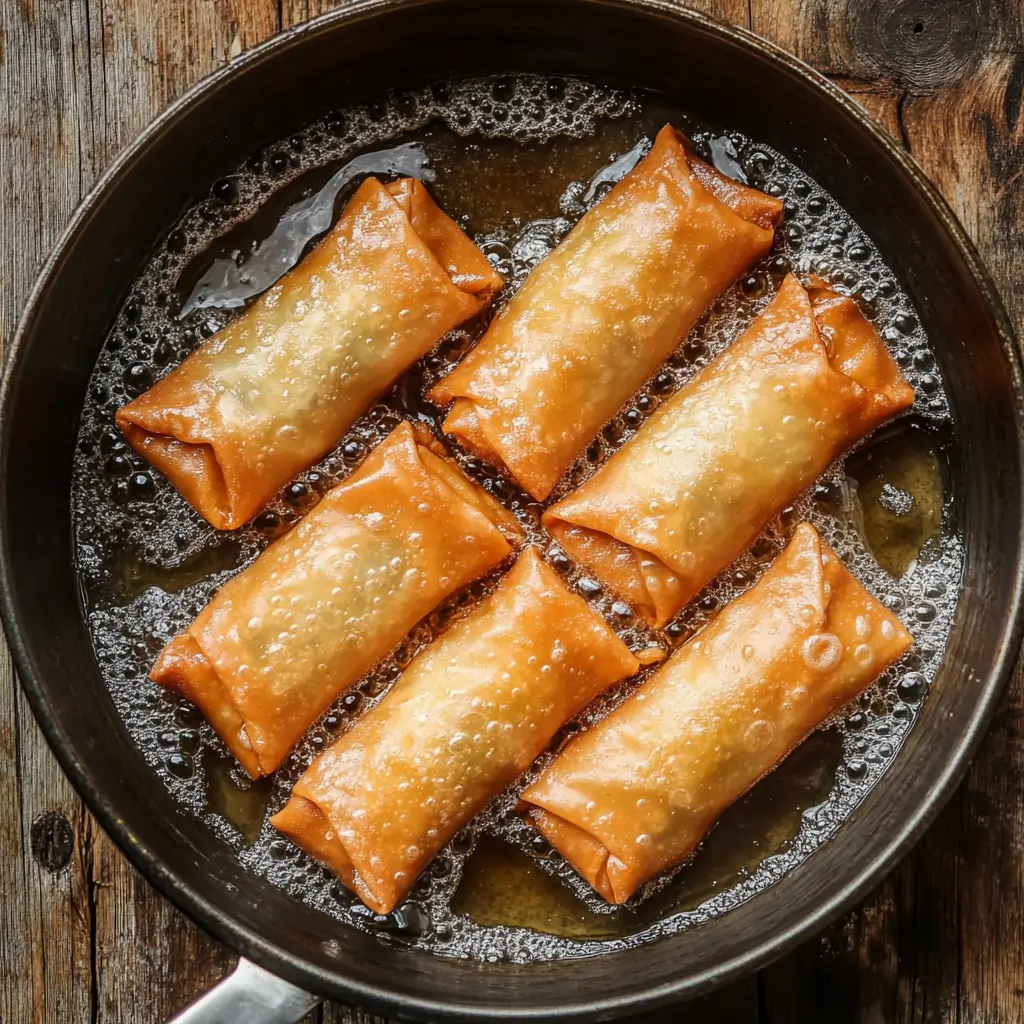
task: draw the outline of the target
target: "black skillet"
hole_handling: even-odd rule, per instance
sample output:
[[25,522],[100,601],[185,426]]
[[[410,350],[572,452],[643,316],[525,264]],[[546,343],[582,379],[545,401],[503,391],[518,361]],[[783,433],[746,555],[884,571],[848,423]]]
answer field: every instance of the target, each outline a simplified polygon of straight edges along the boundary
[[[915,841],[957,784],[993,712],[1018,647],[1021,590],[1022,408],[1021,367],[1010,324],[971,243],[923,174],[851,100],[801,63],[758,39],[661,0],[360,0],[260,46],[211,76],[162,115],[113,166],[78,211],[35,285],[11,351],[3,390],[0,572],[4,622],[23,685],[59,761],[104,827],[149,880],[206,928],[245,957],[306,990],[396,1016],[442,1019],[604,1019],[705,992],[772,959],[813,934],[872,887]],[[183,208],[247,155],[331,108],[455,73],[500,69],[579,75],[609,84],[660,90],[677,106],[750,135],[785,153],[829,190],[873,238],[911,297],[933,342],[947,383],[955,425],[951,488],[965,548],[965,581],[944,661],[914,728],[887,773],[833,839],[781,882],[716,920],[645,947],[598,958],[521,966],[451,960],[380,943],[298,903],[240,866],[231,851],[174,801],[134,747],[111,703],[92,652],[72,557],[69,490],[78,413],[100,344],[143,260]],[[189,1021],[292,1022],[314,999],[248,964],[240,975],[192,1011]]]

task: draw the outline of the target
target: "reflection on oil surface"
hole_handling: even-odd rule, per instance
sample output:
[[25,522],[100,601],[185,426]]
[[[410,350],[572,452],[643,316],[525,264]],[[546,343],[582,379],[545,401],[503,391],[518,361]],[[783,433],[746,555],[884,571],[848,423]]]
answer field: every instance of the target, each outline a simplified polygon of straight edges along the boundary
[[543,933],[579,939],[604,939],[623,934],[623,912],[602,915],[591,909],[556,878],[541,870],[534,860],[515,847],[497,838],[483,835],[466,864],[460,886],[452,901],[452,912],[466,915],[479,925],[488,926],[505,925],[528,928]]
[[105,585],[107,592],[117,603],[127,605],[139,598],[148,588],[155,587],[169,594],[176,594],[217,574],[236,568],[241,556],[241,546],[237,540],[229,538],[217,544],[203,548],[186,557],[173,567],[163,567],[132,547],[121,547],[113,550],[105,566],[106,576]]
[[268,778],[253,781],[248,779],[232,758],[208,750],[203,760],[206,796],[206,811],[220,816],[234,826],[248,845],[254,843],[259,837],[273,790],[273,780]]
[[851,484],[854,517],[866,544],[880,565],[894,577],[901,577],[918,557],[925,545],[939,538],[944,504],[944,473],[939,442],[934,434],[909,422],[902,422],[880,433],[846,460],[846,472]]

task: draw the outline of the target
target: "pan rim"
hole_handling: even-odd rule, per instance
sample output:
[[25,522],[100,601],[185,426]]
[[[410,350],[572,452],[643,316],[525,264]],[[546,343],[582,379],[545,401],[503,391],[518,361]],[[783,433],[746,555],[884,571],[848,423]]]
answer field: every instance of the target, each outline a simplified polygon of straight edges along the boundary
[[[758,940],[751,948],[702,972],[667,981],[642,993],[566,1002],[558,1006],[481,1006],[452,994],[445,999],[424,998],[357,981],[317,967],[238,923],[231,914],[201,896],[183,876],[168,869],[156,851],[141,845],[111,799],[73,752],[56,715],[51,712],[23,637],[22,616],[14,600],[7,503],[0,507],[0,614],[22,688],[56,758],[89,809],[135,867],[167,898],[226,945],[285,979],[329,997],[346,999],[386,1013],[436,1018],[497,1020],[570,1019],[635,1012],[703,994],[778,958],[841,914],[887,874],[922,834],[957,787],[990,724],[1012,669],[1023,631],[1024,563],[1018,558],[1013,580],[1013,599],[1006,611],[998,647],[962,736],[904,824],[875,857],[858,869],[842,889],[804,914],[787,929]],[[1011,378],[1019,462],[1024,467],[1024,370],[1012,326],[999,294],[972,241],[936,188],[918,165],[854,100],[817,71],[769,41],[668,0],[590,0],[607,7],[631,10],[691,24],[726,38],[751,56],[760,56],[821,93],[875,139],[925,202],[952,242],[989,311]],[[354,0],[346,6],[294,27],[252,48],[200,80],[150,122],[113,161],[82,200],[42,266],[29,293],[8,351],[0,391],[0,424],[6,424],[27,341],[48,286],[69,247],[109,192],[151,141],[177,124],[197,101],[229,79],[337,27],[388,11],[425,5],[431,0]],[[9,454],[5,430],[0,455],[0,480],[6,480]],[[1018,533],[1018,551],[1024,551],[1024,521]]]

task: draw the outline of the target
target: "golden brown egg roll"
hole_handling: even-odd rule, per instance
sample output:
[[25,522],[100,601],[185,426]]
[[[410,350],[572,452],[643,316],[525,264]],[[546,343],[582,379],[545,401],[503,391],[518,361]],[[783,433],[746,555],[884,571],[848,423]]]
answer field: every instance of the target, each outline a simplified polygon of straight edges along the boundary
[[544,525],[567,551],[591,569],[657,627],[665,624],[713,577],[743,552],[773,516],[805,490],[844,450],[913,401],[913,394],[874,327],[864,318],[855,301],[816,283],[808,291],[792,274],[785,279],[775,299],[742,336],[657,411],[638,433],[582,486],[545,512]]
[[678,650],[631,698],[598,724],[573,740],[522,797],[524,814],[607,901],[622,904],[642,884],[688,857],[721,814],[781,761],[835,711],[855,697],[910,646],[911,638],[896,617],[864,590],[809,523],[799,525],[787,547],[754,587],[727,606],[708,627]]
[[407,178],[385,186],[371,177],[360,186],[334,227],[309,256],[260,297],[253,306],[209,340],[148,391],[116,412],[116,421],[131,446],[162,472],[207,521],[220,530],[243,526],[289,479],[330,450],[371,403],[448,331],[486,306],[503,283],[479,249],[434,203],[421,182]]
[[578,453],[675,348],[717,296],[739,273],[770,249],[782,202],[725,177],[695,155],[687,139],[668,125],[658,135],[649,154],[592,210],[536,269],[464,361],[428,393],[438,405],[453,401],[443,428],[484,459],[506,467],[529,493],[543,501]]
[[621,640],[579,596],[572,594],[532,548],[527,549],[498,588],[467,616],[415,658],[390,693],[313,763],[297,784],[288,803],[270,822],[327,865],[373,910],[385,914],[399,902],[443,845],[496,795],[531,765],[562,725],[611,684],[635,672],[639,664]]
[[273,772],[306,730],[343,691],[359,679],[445,597],[503,561],[521,535],[513,517],[447,459],[433,451],[434,439],[418,438],[412,426],[403,421],[350,478],[327,493],[316,508],[219,591],[186,632],[167,643],[150,676],[198,705],[249,774],[255,777]]

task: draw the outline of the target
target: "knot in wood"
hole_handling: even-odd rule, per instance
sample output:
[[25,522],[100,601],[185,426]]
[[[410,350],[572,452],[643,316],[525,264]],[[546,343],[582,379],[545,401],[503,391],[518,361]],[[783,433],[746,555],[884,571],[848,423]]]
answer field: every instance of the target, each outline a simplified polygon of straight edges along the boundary
[[963,78],[993,41],[996,30],[988,0],[892,0],[882,4],[847,4],[846,17],[851,20],[846,31],[858,63],[869,62],[878,77],[890,79],[901,91],[918,95],[931,94]]
[[72,828],[67,818],[61,812],[51,811],[38,816],[32,824],[30,832],[30,846],[34,859],[48,871],[55,873],[63,869],[68,863],[72,855],[74,843]]

